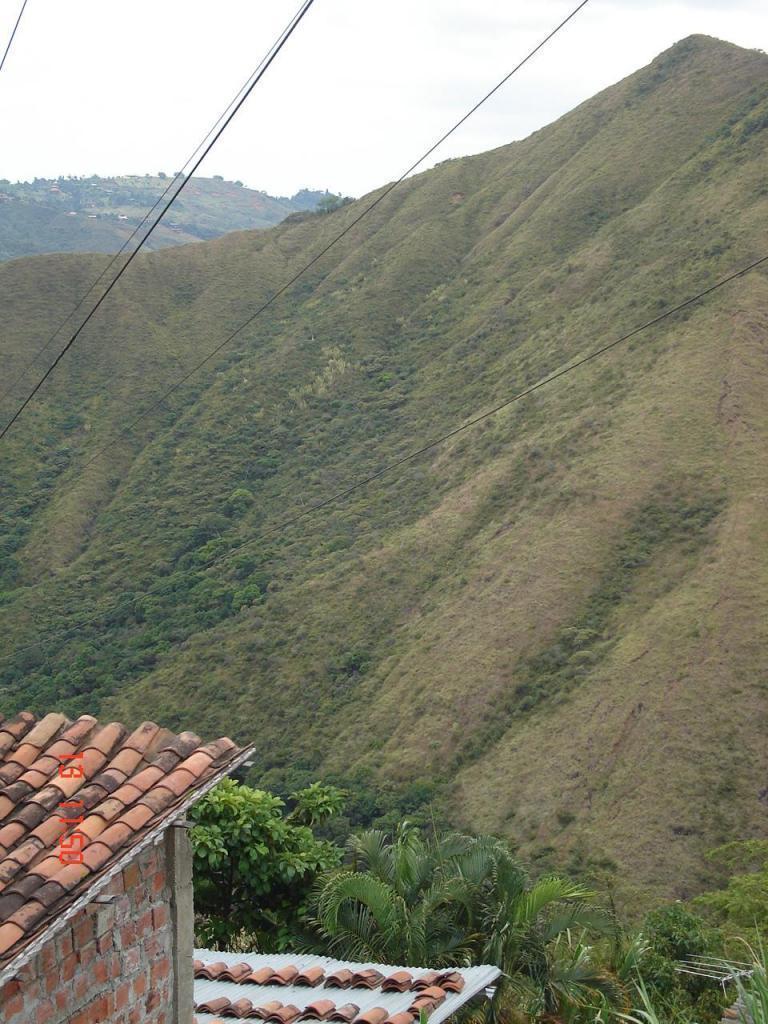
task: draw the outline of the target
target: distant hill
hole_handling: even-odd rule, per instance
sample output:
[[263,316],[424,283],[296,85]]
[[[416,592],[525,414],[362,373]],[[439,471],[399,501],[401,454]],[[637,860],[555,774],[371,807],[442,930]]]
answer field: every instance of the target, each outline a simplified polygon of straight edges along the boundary
[[[611,880],[625,900],[644,888],[682,898],[714,881],[705,851],[732,838],[761,834],[768,803],[768,402],[768,272],[759,269],[329,508],[286,525],[284,521],[765,254],[768,211],[768,56],[695,35],[527,139],[410,177],[353,228],[366,199],[327,215],[296,214],[276,227],[140,256],[0,448],[0,713],[57,708],[231,736],[256,743],[251,780],[286,792],[320,776],[347,784],[362,821],[394,794],[404,818],[435,796],[452,824],[509,836],[541,871],[554,867]],[[11,382],[104,263],[99,256],[58,254],[0,264],[0,365]],[[348,226],[350,232],[196,376],[161,403],[157,398]],[[42,368],[36,364],[1,410],[8,416]],[[146,408],[151,410],[99,458],[93,455]]]
[[[27,255],[61,252],[116,252],[171,181],[168,175],[125,176],[106,178],[94,177],[46,179],[14,183],[0,179],[0,261]],[[303,189],[291,197],[275,197],[220,178],[196,178],[188,183],[172,208],[148,241],[146,248],[150,250],[215,238],[230,231],[272,227],[293,213],[313,210],[332,195],[326,191]]]

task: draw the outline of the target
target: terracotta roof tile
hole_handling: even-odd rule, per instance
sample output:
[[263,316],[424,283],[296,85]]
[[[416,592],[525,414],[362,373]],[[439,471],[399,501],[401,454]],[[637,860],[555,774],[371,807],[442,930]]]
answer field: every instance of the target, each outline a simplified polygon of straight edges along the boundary
[[356,1019],[356,1024],[382,1024],[389,1016],[388,1011],[382,1007],[372,1007],[360,1014]]
[[274,984],[284,986],[292,984],[299,974],[298,968],[292,965],[288,965],[275,970],[268,980],[267,984]]
[[[209,980],[218,980],[220,974],[228,969],[228,965],[222,961],[217,961],[212,964],[203,965],[195,971],[195,977],[205,978]],[[268,969],[271,973],[271,969]]]
[[24,767],[28,767],[37,759],[41,749],[35,745],[25,741],[10,754],[6,760],[7,764],[19,765]]
[[90,748],[83,752],[82,767],[86,779],[93,779],[101,769],[107,764],[108,756],[98,749],[94,748]]
[[157,784],[157,788],[170,789],[176,796],[180,796],[190,788],[197,780],[196,776],[186,769],[179,767],[163,779]]
[[437,983],[440,974],[441,973],[435,970],[431,970],[424,973],[414,980],[411,987],[415,991],[419,991],[427,988]]
[[91,871],[96,872],[112,858],[114,851],[108,846],[101,842],[93,842],[88,844],[84,852],[84,863],[89,867]]
[[255,1007],[252,1013],[255,1018],[265,1019],[269,1015],[283,1006],[282,1002],[276,1000],[272,1000]]
[[161,732],[161,727],[152,722],[146,721],[129,734],[124,741],[123,746],[129,748],[145,753],[149,748]]
[[196,779],[207,770],[213,762],[214,758],[210,753],[203,749],[197,751],[184,760],[179,766],[181,768],[191,772]]
[[231,1004],[225,1013],[226,1017],[231,1015],[241,1019],[248,1017],[253,1017],[253,1005],[249,999],[242,997],[230,1003]]
[[235,982],[239,982],[245,977],[251,974],[252,970],[251,966],[245,962],[233,965],[227,968],[218,975],[218,980]]
[[350,1024],[359,1012],[359,1005],[351,1002],[337,1006],[335,1010],[329,1015],[328,1020],[343,1022],[343,1024]]
[[221,996],[223,997],[217,997],[205,1003],[200,1004],[196,1008],[197,1012],[208,1013],[220,1013],[225,1010],[230,1006],[230,1001],[227,997]]
[[35,723],[35,716],[28,712],[21,712],[14,718],[10,720],[4,721],[0,727],[0,755],[4,754],[15,747],[19,741],[31,728]]
[[386,1024],[413,1024],[414,1020],[414,1016],[406,1011],[401,1011],[403,1012],[396,1013],[387,1018]]
[[[351,982],[351,987],[362,987],[370,989],[378,988],[384,980],[384,975],[379,971],[373,968],[369,968],[354,972]],[[368,1024],[375,1024],[375,1022],[368,1022]]]
[[10,892],[0,896],[0,912],[5,918],[9,917],[24,905],[26,898],[23,894]]
[[235,749],[235,745],[232,740],[225,737],[209,743],[201,747],[202,752],[210,753],[215,763],[218,764],[228,760],[232,755]]
[[130,809],[123,814],[119,820],[120,822],[124,823],[130,828],[132,832],[137,832],[152,819],[153,815],[152,811],[147,807],[143,805],[139,805]]
[[12,923],[6,923],[0,926],[0,956],[6,955],[19,940],[25,937],[25,931],[17,925]]
[[40,749],[48,747],[51,742],[68,723],[66,716],[59,713],[49,713],[37,722],[26,735],[26,742],[31,743]]
[[87,741],[83,748],[85,752],[93,750],[97,751],[107,758],[119,744],[120,745],[126,734],[126,730],[121,723],[114,722],[106,725],[101,728],[91,737]]
[[267,980],[273,976],[274,972],[273,967],[265,966],[254,971],[240,982],[242,983],[255,984],[260,985],[265,984]]
[[[130,731],[117,721],[101,725],[93,716],[84,715],[72,722],[56,712],[37,719],[26,711],[7,721],[0,718],[0,971],[12,960],[14,969],[21,964],[16,956],[58,919],[67,908],[101,878],[112,862],[138,844],[150,829],[164,826],[188,806],[196,791],[222,775],[243,751],[227,738],[204,745],[192,731],[177,735],[149,721]],[[68,836],[73,853],[67,858],[59,841]],[[253,974],[248,964],[241,975]]]
[[122,820],[119,820],[108,827],[100,836],[100,841],[109,847],[115,852],[121,848],[135,833],[128,823]]
[[289,1024],[298,1018],[301,1011],[298,1007],[292,1004],[288,1004],[276,1009],[263,1018],[267,1022],[275,1022],[275,1024]]
[[167,751],[169,750],[179,754],[181,758],[185,758],[191,754],[201,743],[201,738],[194,733],[186,731],[181,733],[177,736],[170,734],[171,738],[162,744],[159,748],[159,752]]
[[312,966],[305,969],[299,973],[294,982],[294,985],[303,986],[316,987],[323,981],[325,973],[324,969],[319,966]]
[[354,972],[351,969],[340,969],[329,975],[325,982],[325,988],[335,988],[344,989],[349,988],[352,982]]
[[465,980],[459,971],[454,970],[452,971],[445,971],[440,974],[436,980],[436,983],[448,992],[460,993],[465,986]]
[[150,807],[155,814],[158,814],[174,803],[176,799],[175,795],[167,788],[162,788],[158,787],[144,794],[139,801],[142,805]]
[[403,992],[411,989],[414,982],[413,976],[410,971],[403,970],[397,971],[385,978],[381,986],[383,991],[394,991]]
[[300,1020],[316,1020],[323,1021],[327,1020],[336,1008],[333,1000],[325,999],[319,999],[308,1005],[298,1018]]

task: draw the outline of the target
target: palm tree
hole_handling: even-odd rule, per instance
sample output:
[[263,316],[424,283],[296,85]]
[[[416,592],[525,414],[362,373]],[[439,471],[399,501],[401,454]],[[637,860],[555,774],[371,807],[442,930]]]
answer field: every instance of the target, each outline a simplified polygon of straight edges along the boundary
[[493,861],[482,912],[483,942],[479,959],[496,965],[504,971],[493,1000],[485,1007],[485,1020],[490,1024],[507,1017],[513,1007],[524,1008],[528,1016],[551,1020],[572,1019],[574,1009],[601,1004],[615,1006],[625,1004],[625,991],[619,980],[599,963],[592,947],[583,942],[587,932],[607,932],[612,926],[611,918],[590,903],[595,894],[582,885],[557,876],[549,876],[532,882],[504,845],[497,841],[493,849]]
[[504,971],[494,997],[481,1014],[487,1024],[509,1019],[517,1008],[542,1019],[574,1020],[573,1011],[590,1006],[624,1006],[626,993],[620,981],[599,963],[593,948],[583,940],[588,930],[604,932],[611,927],[610,917],[590,904],[594,894],[581,885],[554,876],[533,882],[505,844],[495,837],[446,834],[425,837],[405,824],[392,839],[375,829],[349,839],[349,866],[320,877],[311,896],[311,923],[320,940],[314,947],[354,960],[439,966],[493,963]]
[[419,832],[405,824],[392,839],[380,831],[371,830],[349,840],[350,868],[327,873],[319,878],[311,897],[310,923],[320,936],[322,948],[338,955],[357,960],[446,966],[468,963],[478,938],[472,931],[472,887],[449,866],[462,847],[458,836],[441,841],[423,839]]

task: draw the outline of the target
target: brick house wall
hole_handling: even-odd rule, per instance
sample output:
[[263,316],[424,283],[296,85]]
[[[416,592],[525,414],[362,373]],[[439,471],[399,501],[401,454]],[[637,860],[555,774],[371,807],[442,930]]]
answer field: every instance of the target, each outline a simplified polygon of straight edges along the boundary
[[[191,858],[185,831],[171,828],[160,843],[143,851],[106,885],[96,901],[77,913],[0,992],[1,1024],[186,1024],[192,1020],[192,919]],[[102,902],[105,896],[114,896],[113,902]]]

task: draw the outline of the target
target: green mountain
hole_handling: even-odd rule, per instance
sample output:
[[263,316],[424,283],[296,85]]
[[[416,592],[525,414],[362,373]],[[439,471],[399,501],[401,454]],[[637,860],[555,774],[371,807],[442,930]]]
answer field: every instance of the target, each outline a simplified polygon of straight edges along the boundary
[[[432,798],[455,824],[507,834],[540,863],[611,876],[625,902],[651,892],[685,896],[710,882],[707,849],[761,829],[768,800],[768,506],[766,502],[768,275],[760,269],[321,512],[308,508],[765,253],[767,212],[768,56],[696,35],[527,139],[475,157],[449,160],[398,188],[211,364],[122,435],[118,433],[355,217],[363,204],[138,259],[2,447],[3,637],[0,710],[52,707],[227,733],[258,744],[253,778],[275,787],[326,775],[349,780],[361,815],[391,797],[405,813]],[[3,364],[12,380],[101,265],[94,256],[58,255],[13,261],[0,267]]]
[[[14,183],[0,179],[0,261],[27,255],[57,252],[117,252],[171,183],[171,177],[163,175],[45,179]],[[186,184],[177,201],[147,242],[146,249],[151,250],[214,238],[231,231],[271,227],[292,214],[314,209],[330,193],[303,189],[292,197],[276,197],[244,187],[241,182],[229,182],[219,178],[195,178]]]

